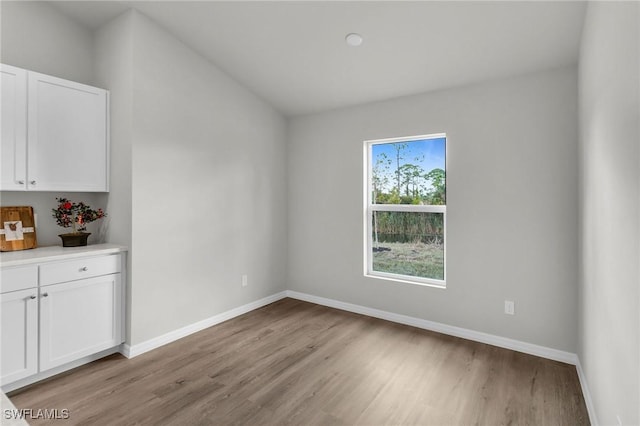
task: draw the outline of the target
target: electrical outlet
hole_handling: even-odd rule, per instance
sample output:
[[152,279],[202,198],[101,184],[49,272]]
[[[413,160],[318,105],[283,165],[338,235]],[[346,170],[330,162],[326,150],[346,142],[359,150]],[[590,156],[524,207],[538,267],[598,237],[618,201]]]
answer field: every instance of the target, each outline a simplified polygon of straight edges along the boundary
[[505,300],[504,305],[504,310],[505,314],[511,315],[515,315],[515,310],[514,301]]
[[244,287],[248,286],[248,275],[244,274],[242,276],[242,287]]
[[620,415],[616,415],[616,419],[617,419],[618,426],[623,426],[623,423],[620,417]]

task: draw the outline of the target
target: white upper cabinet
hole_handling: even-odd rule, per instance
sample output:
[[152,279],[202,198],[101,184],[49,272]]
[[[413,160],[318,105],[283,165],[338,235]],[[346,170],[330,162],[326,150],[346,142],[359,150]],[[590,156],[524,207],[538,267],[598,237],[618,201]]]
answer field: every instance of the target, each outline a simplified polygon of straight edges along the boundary
[[[4,83],[2,90],[3,125],[2,138],[2,190],[108,192],[109,145],[108,134],[108,91],[98,88],[34,72],[3,66],[3,72],[5,68],[26,72],[26,89],[19,94],[15,89],[16,97],[23,96],[21,101],[16,100],[11,103],[11,96],[5,97]],[[22,136],[21,143],[11,141],[14,134],[13,140],[19,141],[19,132],[12,130],[10,125],[5,134],[4,123],[5,117],[17,116],[20,102],[26,112],[26,137]],[[3,83],[11,75],[3,73]],[[5,90],[12,92],[10,84]]]
[[107,92],[101,89],[37,73],[30,72],[28,82],[28,189],[44,191],[107,191],[107,159],[108,155],[107,130]]
[[0,190],[25,190],[27,177],[26,172],[27,136],[27,71],[19,68],[0,64],[0,89],[1,93],[0,114],[1,143],[0,162]]

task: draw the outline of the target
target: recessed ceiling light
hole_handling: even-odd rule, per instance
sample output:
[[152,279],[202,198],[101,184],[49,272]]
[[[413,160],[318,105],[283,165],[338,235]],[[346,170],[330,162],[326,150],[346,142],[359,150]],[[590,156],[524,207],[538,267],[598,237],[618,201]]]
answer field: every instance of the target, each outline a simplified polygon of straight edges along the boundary
[[361,45],[363,41],[363,37],[359,34],[355,33],[349,33],[345,38],[346,42],[349,46],[353,46],[353,47]]

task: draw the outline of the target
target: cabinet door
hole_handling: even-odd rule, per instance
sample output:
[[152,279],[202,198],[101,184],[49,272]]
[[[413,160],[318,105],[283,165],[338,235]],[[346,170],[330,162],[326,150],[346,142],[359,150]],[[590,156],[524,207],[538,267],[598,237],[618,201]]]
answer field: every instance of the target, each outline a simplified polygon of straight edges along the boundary
[[121,329],[122,321],[122,287],[120,273],[105,276],[40,287],[40,367],[41,371],[58,366],[94,353],[119,345],[122,341]]
[[38,337],[38,309],[37,288],[30,289],[0,294],[0,323],[1,349],[0,384],[5,385],[37,373],[38,369],[38,353],[37,349]]
[[27,186],[28,190],[51,191],[108,191],[108,131],[107,127],[108,97],[105,90],[29,71],[28,84],[28,172]]
[[26,190],[26,185],[27,123],[27,71],[22,69],[6,65],[0,65],[0,88],[1,94],[0,101],[0,127],[1,131],[0,150],[0,190]]

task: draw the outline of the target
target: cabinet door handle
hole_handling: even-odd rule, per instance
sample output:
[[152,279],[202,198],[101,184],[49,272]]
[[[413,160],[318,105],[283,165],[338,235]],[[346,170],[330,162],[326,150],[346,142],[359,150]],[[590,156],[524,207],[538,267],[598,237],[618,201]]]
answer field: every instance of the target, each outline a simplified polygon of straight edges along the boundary
[[85,266],[81,268],[80,269],[81,272],[85,272],[88,271],[88,267]]
[[36,299],[36,295],[31,295],[29,298],[33,300],[34,299]]
[[18,179],[17,184],[22,185],[23,185],[25,181],[23,180],[19,180]]
[[42,294],[42,297],[48,297],[49,296],[47,292],[46,292]]
[[30,183],[32,185],[36,185],[36,181],[35,180],[31,180]]

